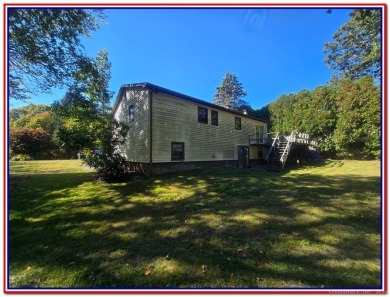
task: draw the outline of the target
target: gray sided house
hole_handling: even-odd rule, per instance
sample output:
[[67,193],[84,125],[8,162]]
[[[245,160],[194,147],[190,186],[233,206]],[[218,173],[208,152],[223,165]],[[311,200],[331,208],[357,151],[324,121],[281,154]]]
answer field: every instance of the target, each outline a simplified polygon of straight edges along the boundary
[[[125,143],[118,148],[119,152],[128,160],[130,170],[143,172],[149,174],[155,174],[199,168],[228,167],[234,167],[245,168],[258,163],[267,155],[267,147],[261,145],[267,134],[267,121],[253,117],[182,94],[148,83],[122,84],[113,108],[114,116],[116,120],[127,122],[130,127]],[[254,136],[257,140],[255,145],[250,145],[250,139]]]

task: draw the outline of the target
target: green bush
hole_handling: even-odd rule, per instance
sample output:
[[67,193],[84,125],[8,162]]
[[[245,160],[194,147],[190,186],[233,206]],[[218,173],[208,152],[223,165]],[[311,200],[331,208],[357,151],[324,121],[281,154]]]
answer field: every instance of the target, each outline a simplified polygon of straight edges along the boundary
[[127,175],[126,164],[127,163],[126,159],[116,152],[117,147],[124,142],[126,136],[128,131],[128,127],[125,123],[120,123],[115,120],[110,120],[107,125],[107,129],[102,129],[101,137],[99,148],[91,152],[87,153],[84,162],[85,163],[96,170],[100,179],[107,182],[117,182],[125,180]]
[[101,152],[92,152],[86,156],[84,162],[96,170],[100,179],[107,182],[117,182],[125,180],[126,176],[126,160],[121,155],[117,154],[109,155],[105,153]]
[[43,129],[31,129],[27,128],[13,131],[10,134],[10,147],[12,155],[16,158],[27,159],[25,158],[34,159],[49,159],[53,158],[56,147],[51,136]]

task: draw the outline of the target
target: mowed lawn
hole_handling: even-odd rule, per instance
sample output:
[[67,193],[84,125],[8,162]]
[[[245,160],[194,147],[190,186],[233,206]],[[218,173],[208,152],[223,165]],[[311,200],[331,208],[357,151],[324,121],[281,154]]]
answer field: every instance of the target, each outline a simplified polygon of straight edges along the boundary
[[325,161],[322,165],[302,168],[280,173],[271,173],[260,170],[229,169],[196,171],[166,175],[151,180],[139,178],[126,183],[108,184],[96,180],[93,172],[81,166],[80,161],[32,161],[28,162],[11,162],[10,174],[9,259],[9,286],[13,287],[164,288],[295,288],[299,287],[322,288],[358,288],[379,287],[381,278],[380,219],[380,161]]

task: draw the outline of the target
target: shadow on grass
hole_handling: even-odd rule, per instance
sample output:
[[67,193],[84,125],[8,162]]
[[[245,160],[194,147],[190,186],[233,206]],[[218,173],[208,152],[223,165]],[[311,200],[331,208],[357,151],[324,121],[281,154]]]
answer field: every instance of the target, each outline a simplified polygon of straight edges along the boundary
[[[140,287],[144,288],[191,287],[239,287],[244,288],[279,287],[324,287],[328,288],[349,287],[378,287],[380,280],[379,262],[380,256],[379,234],[380,230],[379,191],[379,177],[326,176],[313,174],[294,176],[280,173],[270,174],[260,171],[214,170],[167,175],[151,181],[145,180],[109,185],[94,181],[90,173],[79,174],[37,175],[26,178],[11,177],[10,264],[10,287]],[[145,276],[147,270],[152,274]]]

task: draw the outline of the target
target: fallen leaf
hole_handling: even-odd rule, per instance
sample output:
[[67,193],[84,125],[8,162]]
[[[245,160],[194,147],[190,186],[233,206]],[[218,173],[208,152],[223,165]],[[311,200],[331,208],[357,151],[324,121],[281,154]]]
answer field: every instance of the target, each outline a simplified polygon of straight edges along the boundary
[[279,239],[285,239],[287,235],[283,233],[279,235]]
[[144,275],[148,277],[150,277],[152,275],[152,271],[150,270],[146,270],[148,271],[145,271]]
[[203,274],[204,273],[206,269],[206,265],[202,265],[201,267],[202,269]]

